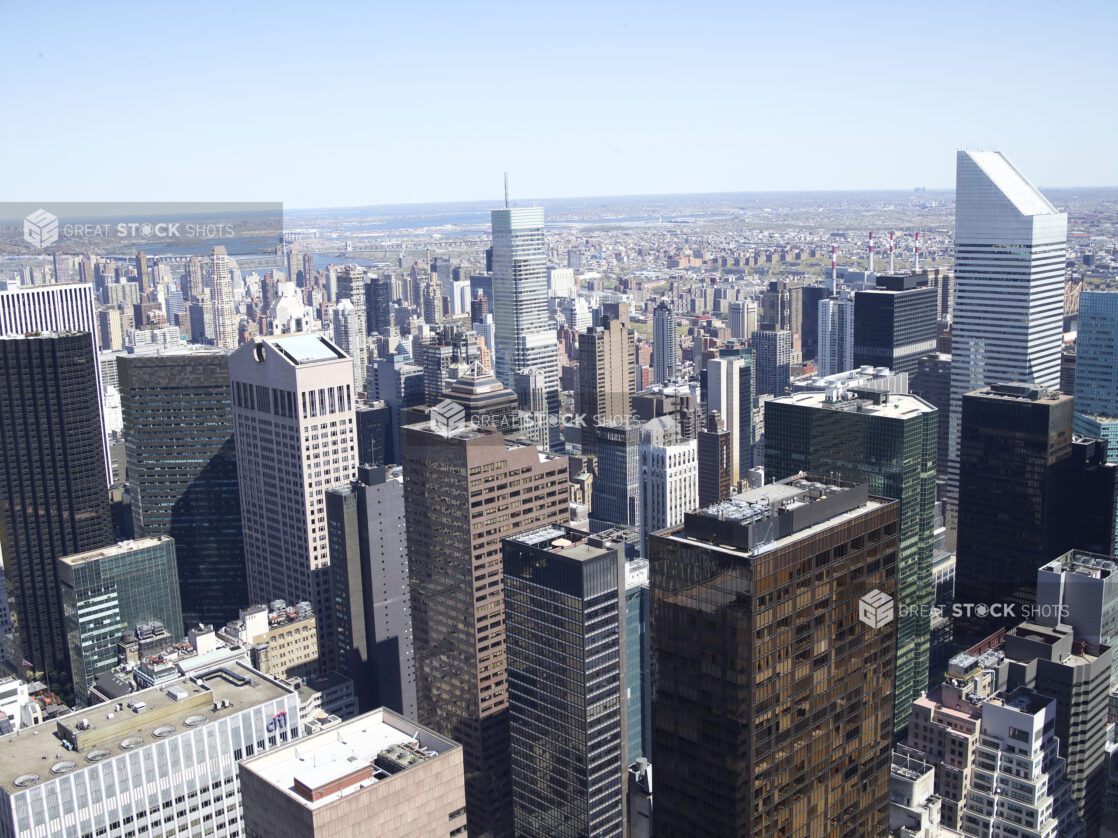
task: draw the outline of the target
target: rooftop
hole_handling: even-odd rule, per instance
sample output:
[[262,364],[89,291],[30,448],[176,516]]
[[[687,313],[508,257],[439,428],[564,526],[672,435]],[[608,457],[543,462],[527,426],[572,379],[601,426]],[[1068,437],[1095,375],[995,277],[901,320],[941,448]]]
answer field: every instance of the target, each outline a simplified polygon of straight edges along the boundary
[[170,536],[162,535],[122,541],[116,544],[81,553],[63,557],[58,560],[69,565],[77,565],[114,556],[119,556],[139,550],[154,547],[160,544],[173,541]]
[[194,727],[201,726],[291,693],[289,689],[243,664],[234,664],[228,667],[200,673],[192,678],[185,678],[163,689],[157,687],[130,694],[117,703],[109,702],[85,708],[62,717],[0,738],[0,786],[10,793],[56,775],[61,775],[119,755]]
[[324,337],[313,334],[295,334],[291,335],[272,336],[262,339],[264,343],[277,349],[287,360],[296,365],[341,359],[348,359],[344,352]]
[[1055,703],[1054,699],[1041,695],[1029,687],[1019,686],[1010,692],[1002,691],[993,696],[987,703],[1002,706],[1020,711],[1030,715],[1036,715],[1050,705]]
[[904,419],[923,414],[935,412],[936,408],[918,396],[879,391],[871,394],[848,390],[843,384],[839,383],[820,391],[800,392],[773,400],[780,404],[794,404],[807,407],[863,413],[873,416]]
[[985,174],[991,181],[1015,206],[1025,216],[1053,214],[1058,211],[1004,156],[1000,151],[963,151]]
[[324,731],[243,761],[242,767],[285,793],[308,810],[317,810],[361,789],[391,780],[394,775],[460,747],[455,743],[385,708],[381,708]]

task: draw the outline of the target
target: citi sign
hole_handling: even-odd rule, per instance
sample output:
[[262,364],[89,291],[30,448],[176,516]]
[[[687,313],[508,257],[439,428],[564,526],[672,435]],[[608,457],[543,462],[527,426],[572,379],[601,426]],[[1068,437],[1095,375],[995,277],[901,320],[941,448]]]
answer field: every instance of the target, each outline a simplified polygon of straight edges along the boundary
[[280,730],[286,729],[288,725],[287,711],[280,711],[273,716],[272,719],[267,722],[266,727],[267,732],[271,733]]

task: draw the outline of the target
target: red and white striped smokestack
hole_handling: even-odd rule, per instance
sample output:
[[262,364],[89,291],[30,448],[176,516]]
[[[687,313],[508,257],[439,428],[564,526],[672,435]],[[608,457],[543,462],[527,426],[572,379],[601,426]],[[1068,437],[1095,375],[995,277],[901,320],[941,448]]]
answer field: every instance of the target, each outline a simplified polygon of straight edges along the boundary
[[891,275],[894,270],[894,231],[890,231],[889,238],[889,271]]
[[919,232],[916,232],[915,237],[915,265],[914,272],[919,272]]
[[873,232],[869,232],[869,261],[868,270],[871,274],[874,270],[874,253]]

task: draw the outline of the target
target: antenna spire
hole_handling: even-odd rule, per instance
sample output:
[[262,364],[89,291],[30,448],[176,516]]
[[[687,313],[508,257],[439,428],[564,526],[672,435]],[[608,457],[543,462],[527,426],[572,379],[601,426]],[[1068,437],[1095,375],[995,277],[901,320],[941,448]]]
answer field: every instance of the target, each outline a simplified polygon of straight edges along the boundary
[[510,207],[509,194],[509,183],[508,174],[507,170],[504,174],[504,205],[506,209]]

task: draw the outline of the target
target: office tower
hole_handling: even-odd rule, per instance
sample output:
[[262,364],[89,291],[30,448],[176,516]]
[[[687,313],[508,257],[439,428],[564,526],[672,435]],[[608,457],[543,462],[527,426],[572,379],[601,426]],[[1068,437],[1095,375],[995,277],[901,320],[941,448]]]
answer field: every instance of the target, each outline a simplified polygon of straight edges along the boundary
[[[804,361],[817,359],[819,349],[818,316],[819,305],[822,300],[832,295],[833,291],[822,285],[804,285],[801,290],[802,304],[802,311],[801,354]],[[746,335],[748,339],[752,332]]]
[[947,829],[962,831],[962,809],[967,797],[975,765],[974,756],[978,741],[984,701],[1005,686],[1007,666],[1000,651],[990,650],[980,655],[960,653],[949,660],[943,683],[936,685],[913,703],[908,728],[907,744],[930,758],[935,765],[934,791],[941,799],[941,824]]
[[896,598],[898,602],[895,680],[895,720],[898,732],[903,730],[911,704],[929,684],[930,615],[933,602],[932,565],[935,528],[935,460],[939,412],[916,396],[867,391],[849,391],[839,386],[825,393],[802,393],[765,402],[765,477],[779,480],[806,471],[867,483],[874,494],[899,500],[901,536],[897,560]]
[[734,339],[744,341],[749,339],[753,332],[757,330],[758,322],[758,311],[756,301],[730,301],[728,309],[728,318],[731,334]]
[[573,268],[548,268],[548,279],[549,295],[557,297],[568,297],[577,294],[578,288]]
[[[999,384],[966,395],[963,399],[956,584],[956,603],[1012,603],[1018,614],[1035,603],[1037,570],[1072,547],[1110,552],[1113,535],[1113,510],[1109,521],[1094,508],[1114,504],[1113,486],[1108,494],[1091,480],[1092,463],[1078,455],[1072,436],[1073,397],[1029,386]],[[955,634],[965,648],[999,628],[1016,624],[1012,614],[971,614],[956,621]]]
[[142,292],[146,292],[152,285],[147,258],[143,251],[138,251],[135,260],[137,275],[137,279]]
[[939,412],[939,422],[937,446],[937,474],[946,477],[949,458],[949,425],[951,386],[951,356],[947,354],[934,353],[920,358],[917,363],[917,372],[910,385],[911,392],[933,405]]
[[366,281],[364,269],[356,265],[347,265],[337,272],[337,300],[350,299],[358,321],[358,330],[359,338],[363,348],[365,337],[368,333],[367,324],[367,314],[365,298],[365,287]]
[[512,388],[514,372],[532,369],[539,371],[542,387],[549,393],[558,389],[558,360],[555,333],[549,322],[544,227],[544,212],[542,208],[507,208],[492,210],[493,260],[493,309],[496,332],[494,350],[496,377]]
[[1000,152],[957,152],[955,247],[955,305],[952,329],[952,408],[950,418],[948,496],[958,506],[962,405],[964,394],[1000,382],[1026,382],[1045,389],[1058,387],[1062,328],[1066,250],[1067,219]]
[[298,733],[301,721],[299,695],[293,688],[238,662],[155,688],[148,688],[35,727],[32,731],[0,737],[5,757],[0,776],[0,831],[14,838],[105,834],[121,837],[131,831],[135,836],[204,834],[230,837],[243,835],[238,760],[279,746]]
[[508,672],[509,733],[515,834],[570,837],[623,835],[625,790],[624,702],[621,629],[623,624],[624,560],[619,546],[567,527],[545,527],[503,540]]
[[790,386],[790,372],[792,345],[792,332],[783,331],[760,331],[754,333],[752,341],[755,358],[756,380],[756,394],[759,398],[763,394],[779,397],[787,394]]
[[186,301],[201,302],[204,287],[202,261],[199,257],[193,256],[188,258],[183,276],[183,294]]
[[0,448],[5,466],[3,490],[0,496],[0,538],[9,600],[20,654],[53,688],[69,695],[69,655],[57,578],[57,558],[112,543],[109,500],[105,484],[104,440],[98,406],[98,367],[88,332],[49,333],[0,339]]
[[706,428],[699,432],[697,443],[698,505],[703,507],[711,505],[730,496],[732,484],[732,442],[731,433],[717,410],[712,410],[708,416]]
[[97,311],[99,347],[102,351],[120,351],[123,347],[123,334],[120,310],[114,308],[104,308]]
[[364,392],[366,376],[366,346],[361,324],[353,304],[349,298],[343,298],[336,306],[333,313],[333,336],[335,344],[351,358],[354,393]]
[[783,280],[769,281],[768,289],[761,294],[760,331],[787,331],[791,333],[791,341],[798,350],[802,329],[803,305],[803,288],[801,283]]
[[368,393],[369,399],[383,402],[390,412],[390,428],[385,438],[386,462],[399,462],[401,428],[400,413],[407,408],[425,404],[425,380],[423,369],[414,363],[410,354],[401,341],[389,354],[387,358],[374,360],[370,365]]
[[1019,835],[1082,836],[1084,827],[1078,816],[1065,775],[1066,763],[1057,753],[1058,743],[1055,731],[1056,702],[1025,686],[1010,691],[999,692],[982,704],[981,736],[976,751],[973,775],[962,818],[966,834],[994,836]]
[[1006,633],[1004,652],[1009,665],[1008,680],[1010,688],[1022,685],[1036,689],[1041,694],[1056,701],[1055,735],[1059,742],[1059,754],[1066,762],[1066,777],[1088,836],[1099,835],[1107,770],[1106,750],[1108,701],[1113,649],[1091,644],[1076,636],[1074,629],[1065,625],[1043,626],[1030,622],[1023,622]]
[[698,486],[697,441],[693,439],[681,439],[676,425],[669,417],[662,417],[646,423],[642,428],[639,450],[639,481],[641,556],[647,556],[647,539],[650,533],[682,524],[684,514],[698,507]]
[[625,576],[624,683],[626,760],[630,765],[651,755],[651,668],[649,622],[650,597],[648,563],[645,558],[626,561]]
[[378,707],[388,707],[413,719],[416,715],[415,666],[411,627],[411,603],[404,512],[403,478],[397,469],[389,473],[384,467],[358,469],[358,479],[349,485],[333,487],[326,492],[327,525],[337,616],[338,670],[353,680],[362,713]]
[[595,317],[591,312],[586,298],[578,296],[571,296],[558,299],[556,306],[568,328],[578,333],[582,333],[593,325]]
[[351,483],[358,472],[351,359],[324,337],[309,335],[261,337],[237,350],[229,359],[248,590],[251,602],[269,602],[276,599],[311,602],[318,620],[321,671],[337,668],[324,492],[332,486]]
[[650,536],[653,684],[653,755],[656,767],[655,833],[698,836],[756,835],[809,836],[824,823],[828,834],[858,838],[887,832],[888,779],[893,728],[893,679],[895,627],[888,604],[894,593],[899,518],[897,502],[868,496],[866,484],[844,484],[808,477],[764,485],[710,508],[686,514],[683,527]]
[[88,688],[98,674],[109,671],[117,665],[117,644],[122,632],[143,623],[157,621],[178,637],[183,626],[174,542],[169,536],[161,535],[121,543],[59,558],[57,571],[70,648],[72,681],[78,702],[85,705]]
[[700,385],[696,382],[677,382],[672,383],[654,384],[633,396],[631,414],[645,422],[662,417],[670,417],[676,424],[682,438],[694,439],[702,425],[700,410]]
[[582,452],[584,456],[591,457],[597,454],[597,428],[601,423],[623,421],[631,415],[634,354],[634,334],[621,321],[603,316],[600,326],[589,328],[578,336],[579,357],[576,413],[585,418],[581,433]]
[[398,452],[394,451],[394,438],[391,433],[391,413],[385,402],[373,401],[366,404],[358,404],[355,408],[358,462],[363,465],[378,466],[393,464],[399,461]]
[[392,279],[390,275],[381,276],[373,275],[368,284],[367,313],[367,327],[370,334],[382,334],[393,325],[391,313],[392,309],[392,302],[394,298]]
[[468,371],[458,377],[443,394],[445,400],[461,405],[465,411],[463,421],[469,424],[497,427],[503,434],[514,436],[519,432],[520,420],[517,397],[513,392],[499,382],[491,372],[482,367],[479,362],[474,362]]
[[513,389],[517,397],[520,420],[520,437],[531,441],[542,450],[558,451],[563,443],[558,418],[560,414],[559,391],[547,385],[545,375],[538,369],[519,370],[513,374]]
[[854,369],[854,338],[855,308],[854,295],[848,291],[839,291],[840,296],[823,299],[818,306],[818,369],[820,375],[827,376]]
[[1079,296],[1079,319],[1074,382],[1075,408],[1074,427],[1077,434],[1105,440],[1108,447],[1108,456],[1111,461],[1118,460],[1118,292],[1082,291]]
[[[89,332],[92,357],[96,359],[98,351],[98,323],[94,300],[93,286],[88,283],[64,284],[0,291],[0,337],[16,336],[42,332]],[[104,424],[104,397],[100,366],[95,364],[96,394],[100,423]],[[112,484],[107,432],[102,428],[106,486]]]
[[[317,619],[308,601],[289,605],[283,600],[277,600],[267,605],[261,604],[239,609],[239,618],[220,628],[216,636],[233,646],[248,647],[251,666],[262,672],[283,679],[301,678],[305,681],[312,680],[319,666],[319,649],[317,639]],[[208,634],[207,627],[193,628],[189,634],[200,653],[206,646],[198,641],[199,634]],[[352,696],[352,684],[346,680],[349,685]]]
[[1118,613],[1118,563],[1113,558],[1073,549],[1038,569],[1035,623],[1052,626],[1062,623],[1072,627],[1076,638],[1091,646],[1106,646],[1112,649],[1111,691],[1118,690]]
[[238,764],[244,815],[244,834],[249,838],[357,838],[369,835],[390,835],[400,838],[426,838],[437,835],[463,835],[466,829],[462,747],[415,722],[413,718],[383,707]]
[[734,357],[713,359],[707,363],[707,403],[709,411],[717,412],[723,421],[729,436],[730,451],[729,476],[730,488],[736,487],[752,465],[753,424],[752,393],[744,386],[753,384],[753,365],[745,363],[747,359]]
[[505,609],[502,582],[500,538],[567,521],[569,498],[567,458],[544,454],[531,445],[508,443],[497,430],[467,426],[442,434],[421,423],[403,428],[404,487],[419,721],[463,744],[468,818],[473,834],[508,835],[512,828],[508,749]]
[[483,322],[486,316],[489,312],[489,304],[487,299],[483,296],[479,295],[471,299],[470,310],[470,320],[471,324],[477,324]]
[[639,451],[641,423],[634,421],[610,422],[599,425],[596,430],[597,450],[597,470],[595,475],[591,517],[604,524],[632,527],[639,527]]
[[913,375],[917,373],[919,359],[936,352],[937,325],[937,292],[928,283],[928,277],[925,273],[905,276],[878,275],[875,288],[859,291],[854,297],[853,364],[846,369],[864,366],[883,367]]
[[[248,600],[229,376],[229,356],[224,350],[199,350],[159,356],[128,355],[117,358],[133,528],[137,537],[167,534],[174,538],[184,621],[188,626],[200,623],[221,625],[233,618]],[[179,625],[167,627],[176,634],[184,629]]]
[[212,306],[214,327],[213,342],[216,346],[227,349],[236,349],[238,345],[238,332],[239,318],[235,303],[229,260],[225,246],[213,246],[211,255],[212,269]]
[[674,311],[662,300],[653,311],[653,382],[657,384],[675,380],[679,374],[679,352],[676,320]]

